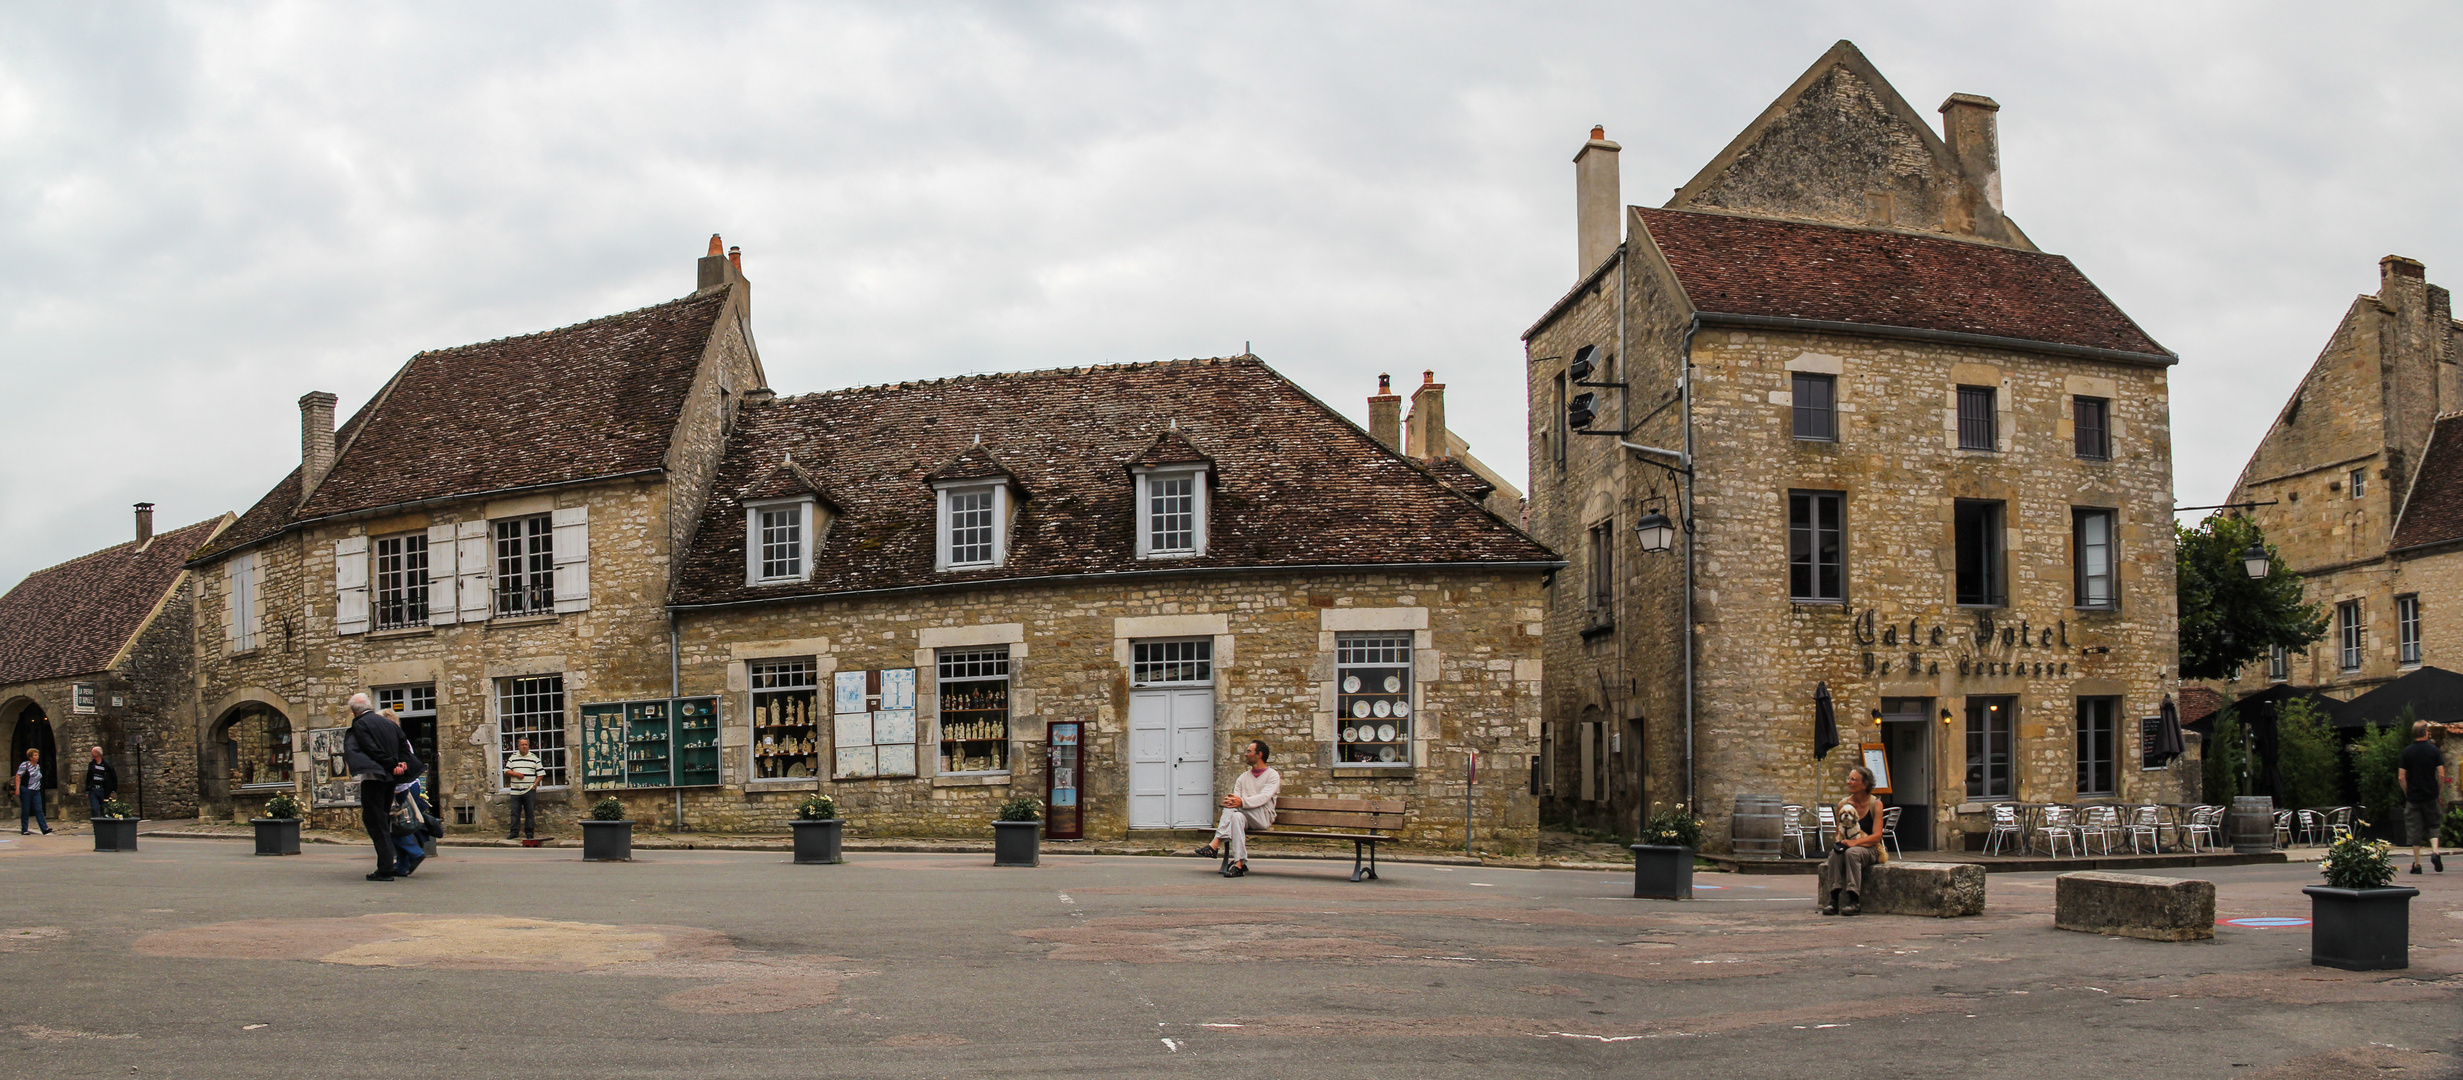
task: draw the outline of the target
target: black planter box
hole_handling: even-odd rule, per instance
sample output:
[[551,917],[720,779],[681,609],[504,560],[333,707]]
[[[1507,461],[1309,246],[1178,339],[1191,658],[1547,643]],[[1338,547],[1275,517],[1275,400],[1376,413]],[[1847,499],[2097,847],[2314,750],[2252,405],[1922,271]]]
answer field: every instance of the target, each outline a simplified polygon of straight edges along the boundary
[[613,821],[585,820],[581,822],[583,832],[583,861],[630,861],[631,832],[633,823],[628,820]]
[[798,864],[843,864],[842,845],[843,819],[798,819],[793,821],[794,851],[793,861]]
[[137,850],[137,824],[140,819],[123,817],[119,818],[106,817],[92,819],[96,852],[132,852]]
[[1039,864],[1040,821],[995,821],[995,865],[1033,867]]
[[301,820],[296,818],[251,818],[255,836],[255,854],[261,856],[300,855],[301,831]]
[[2351,970],[2394,970],[2408,968],[2409,902],[2420,890],[2406,886],[2361,889],[2309,886],[2302,890],[2312,898],[2312,964]]
[[1685,900],[1693,897],[1694,850],[1690,847],[1636,844],[1629,846],[1635,856],[1635,882],[1634,895],[1639,898]]

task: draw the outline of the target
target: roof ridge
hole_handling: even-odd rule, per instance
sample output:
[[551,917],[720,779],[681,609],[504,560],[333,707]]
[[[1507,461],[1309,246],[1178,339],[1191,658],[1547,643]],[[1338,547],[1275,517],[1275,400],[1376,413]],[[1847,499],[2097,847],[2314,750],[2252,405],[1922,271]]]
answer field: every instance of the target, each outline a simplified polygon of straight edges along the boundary
[[2066,259],[2065,255],[2033,247],[2018,247],[1981,238],[1960,236],[1936,231],[1839,222],[1719,209],[1636,205],[1629,208],[1646,212],[1712,216],[1783,225],[1806,226],[1869,234],[1961,243],[1988,249],[2018,252],[2024,254]]
[[1130,361],[1033,369],[1003,372],[979,372],[836,388],[777,398],[775,403],[804,403],[852,394],[946,385],[958,382],[1021,379],[1108,371],[1229,364],[1264,366],[1262,360],[1252,352],[1229,356],[1177,358],[1147,361]]
[[450,353],[510,342],[544,337],[610,321],[636,316],[656,310],[684,304],[697,300],[715,298],[724,299],[725,292],[715,291],[706,293],[697,293],[624,311],[596,317],[565,325],[527,333],[510,335],[447,347],[420,350],[414,353],[411,360],[428,355]]
[[[123,548],[137,547],[139,542],[133,539],[72,557],[55,564],[30,571],[20,579],[19,584],[38,576],[112,554]],[[220,513],[214,517],[154,534],[148,544],[179,533],[219,522],[225,515]]]

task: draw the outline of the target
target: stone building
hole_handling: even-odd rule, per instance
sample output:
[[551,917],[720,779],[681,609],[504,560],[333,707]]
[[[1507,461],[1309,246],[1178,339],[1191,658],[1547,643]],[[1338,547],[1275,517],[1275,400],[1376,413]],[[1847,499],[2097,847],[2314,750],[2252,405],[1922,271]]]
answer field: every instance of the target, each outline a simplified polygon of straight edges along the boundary
[[2426,664],[2463,669],[2463,528],[2463,358],[2456,354],[2463,335],[2452,316],[2448,289],[2427,282],[2421,262],[2390,255],[2380,262],[2378,292],[2357,297],[2245,466],[2228,501],[2261,504],[2246,509],[2289,567],[2303,576],[2307,599],[2326,605],[2331,618],[2326,638],[2307,653],[2274,656],[2264,674],[2244,672],[2240,685],[2285,682],[2347,700]]
[[[1939,136],[1849,42],[1839,42],[1662,208],[1620,207],[1616,145],[1597,128],[1576,157],[1578,281],[1526,332],[1532,533],[1572,561],[1549,590],[1542,786],[1547,814],[1628,832],[1645,804],[1690,801],[1709,819],[1710,844],[1725,846],[1735,796],[1767,793],[1797,804],[1838,797],[1847,762],[1883,761],[1909,849],[1980,842],[1996,801],[2177,800],[2194,790],[2195,763],[2145,760],[2139,741],[2176,685],[2167,368],[2176,361],[2064,258],[2040,251],[2002,210],[1994,102],[1962,93],[1944,102]],[[1818,768],[1813,757],[1817,690],[1833,697],[1842,750]],[[1670,525],[1671,539],[1645,546],[1636,524]]]
[[196,589],[183,563],[233,521],[231,514],[167,532],[154,533],[152,503],[136,504],[134,540],[32,574],[0,598],[0,729],[9,732],[10,761],[24,761],[29,748],[44,751],[48,811],[54,823],[87,817],[81,782],[89,748],[100,744],[120,775],[120,794],[145,817],[168,818],[194,814],[199,772],[239,766],[209,747],[200,755],[194,719],[194,658],[188,644]]
[[[1487,850],[1531,850],[1538,826],[1527,778],[1539,717],[1541,583],[1557,560],[1427,463],[1391,450],[1250,356],[966,377],[846,390],[747,405],[674,598],[684,687],[718,702],[716,783],[681,793],[684,820],[709,827],[775,827],[808,792],[829,793],[858,830],[979,836],[999,802],[1022,795],[1050,802],[1052,835],[1118,839],[1134,831],[1210,827],[1246,739],[1266,740],[1289,793],[1406,800],[1409,839],[1461,845],[1466,824]],[[1485,768],[1467,790],[1473,753]]]
[[1423,382],[1412,390],[1410,412],[1403,413],[1401,396],[1392,392],[1390,375],[1380,374],[1378,392],[1368,399],[1369,431],[1382,445],[1417,459],[1451,487],[1482,503],[1493,515],[1521,524],[1523,511],[1522,493],[1492,468],[1469,453],[1469,443],[1445,425],[1444,384],[1436,382],[1434,370],[1423,372]]
[[570,818],[575,786],[574,707],[580,701],[674,696],[674,665],[665,607],[675,565],[706,499],[724,439],[743,400],[766,384],[749,330],[749,288],[738,259],[713,237],[694,292],[677,300],[556,330],[415,355],[337,431],[333,394],[302,397],[302,464],[190,562],[201,578],[195,633],[199,740],[295,747],[288,761],[266,753],[267,769],[229,781],[209,771],[200,796],[211,816],[250,817],[274,791],[306,789],[319,819],[337,825],[356,813],[353,786],[335,775],[348,695],[365,690],[398,712],[423,757],[434,764],[438,805],[451,823],[498,825],[499,759],[517,737],[531,737],[548,770],[542,818]]
[[[206,785],[210,814],[246,817],[276,790],[306,789],[327,822],[352,815],[356,792],[335,771],[347,696],[363,689],[396,710],[436,772],[439,804],[459,828],[502,827],[500,760],[522,736],[546,759],[542,823],[555,826],[609,793],[639,822],[684,828],[778,830],[810,793],[831,793],[860,833],[980,835],[999,802],[1022,794],[1055,802],[1054,833],[1095,837],[1208,824],[1240,739],[1267,739],[1294,792],[1407,798],[1411,838],[1463,843],[1466,815],[1487,847],[1528,850],[1537,832],[1527,773],[1538,721],[1540,589],[1556,557],[1482,504],[1457,439],[1431,463],[1392,451],[1250,357],[953,379],[780,399],[768,386],[747,328],[749,283],[715,238],[692,296],[567,328],[417,355],[337,431],[331,394],[303,398],[303,465],[191,562],[204,582],[195,633],[202,738],[291,740],[285,767]],[[1440,434],[1442,407],[1430,399],[1414,423]],[[1466,791],[1473,752],[1488,771]]]

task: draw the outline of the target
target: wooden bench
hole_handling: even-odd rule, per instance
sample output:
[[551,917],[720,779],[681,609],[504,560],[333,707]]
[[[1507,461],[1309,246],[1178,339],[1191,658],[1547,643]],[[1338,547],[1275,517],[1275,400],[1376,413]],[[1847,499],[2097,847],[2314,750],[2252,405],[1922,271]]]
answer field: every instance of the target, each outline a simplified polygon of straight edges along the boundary
[[[1245,834],[1251,842],[1265,838],[1350,840],[1355,845],[1355,865],[1350,881],[1376,880],[1376,846],[1392,838],[1389,834],[1400,829],[1404,822],[1405,801],[1397,799],[1351,799],[1284,797],[1277,799],[1275,823],[1271,830],[1254,830]],[[1221,858],[1222,869],[1228,871],[1232,861],[1227,843]]]

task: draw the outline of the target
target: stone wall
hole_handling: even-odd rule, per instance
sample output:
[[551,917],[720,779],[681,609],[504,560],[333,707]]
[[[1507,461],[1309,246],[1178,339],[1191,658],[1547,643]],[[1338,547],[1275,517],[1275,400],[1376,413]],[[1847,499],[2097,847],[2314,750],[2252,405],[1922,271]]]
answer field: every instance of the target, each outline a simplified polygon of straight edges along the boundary
[[[39,707],[51,726],[58,758],[50,762],[57,785],[47,812],[55,823],[87,818],[83,776],[90,746],[101,745],[121,777],[119,795],[153,819],[188,817],[196,813],[197,752],[193,655],[188,646],[195,590],[194,575],[185,575],[115,666],[109,671],[0,687],[0,737],[5,737],[28,706]],[[94,686],[94,712],[74,711],[78,684]],[[137,751],[141,735],[143,746],[142,769]]]

